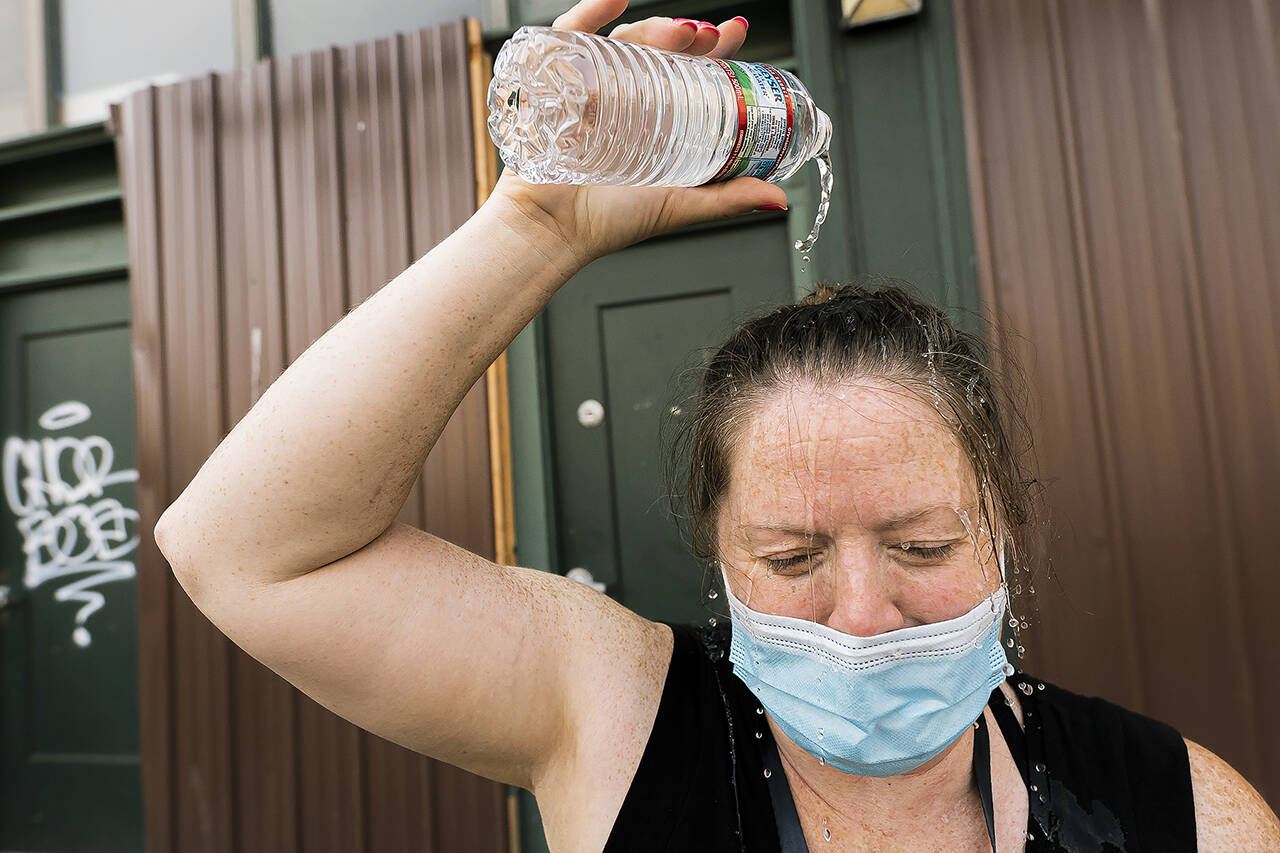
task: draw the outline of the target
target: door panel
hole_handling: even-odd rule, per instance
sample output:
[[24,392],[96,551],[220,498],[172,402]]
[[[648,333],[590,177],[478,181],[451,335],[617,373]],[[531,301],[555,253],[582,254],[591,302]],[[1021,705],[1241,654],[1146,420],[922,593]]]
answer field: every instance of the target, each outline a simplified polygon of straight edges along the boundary
[[10,588],[12,603],[0,611],[0,850],[135,852],[141,848],[137,713],[135,570],[132,555],[137,543],[128,282],[110,281],[0,296],[0,426],[3,430],[4,507],[0,512],[0,584]]
[[[692,230],[645,243],[594,262],[553,298],[546,315],[556,463],[561,570],[582,567],[624,604],[647,618],[682,622],[705,621],[710,614],[700,601],[704,570],[691,557],[668,513],[659,440],[660,417],[678,420],[690,403],[679,395],[690,390],[691,368],[698,366],[742,318],[761,307],[791,300],[790,260],[785,218],[763,215],[758,222]],[[598,426],[585,426],[579,421],[578,406],[589,399],[603,404],[604,416]]]

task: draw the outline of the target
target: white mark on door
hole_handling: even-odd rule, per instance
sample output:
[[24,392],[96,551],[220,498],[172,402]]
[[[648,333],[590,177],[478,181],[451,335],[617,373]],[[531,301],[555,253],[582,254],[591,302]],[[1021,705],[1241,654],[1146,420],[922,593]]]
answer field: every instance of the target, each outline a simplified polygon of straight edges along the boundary
[[[82,648],[92,643],[86,620],[105,605],[105,596],[95,588],[112,581],[132,579],[136,574],[135,563],[125,558],[138,547],[137,511],[103,495],[106,487],[138,479],[136,469],[112,470],[115,450],[103,436],[91,435],[83,437],[58,436],[39,439],[8,437],[4,443],[2,471],[4,496],[22,537],[25,560],[24,583],[30,590],[50,581],[60,585],[54,592],[54,600],[80,602],[71,639]],[[90,420],[90,408],[82,402],[68,401],[48,409],[37,421],[43,429],[53,433]]]

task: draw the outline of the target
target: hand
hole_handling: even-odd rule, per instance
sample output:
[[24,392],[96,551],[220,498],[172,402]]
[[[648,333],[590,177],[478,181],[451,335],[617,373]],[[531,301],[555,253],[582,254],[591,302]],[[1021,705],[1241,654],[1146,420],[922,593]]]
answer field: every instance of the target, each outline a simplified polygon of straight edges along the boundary
[[[763,205],[786,205],[786,194],[777,186],[755,178],[738,178],[727,182],[687,188],[544,185],[528,183],[506,169],[490,199],[506,207],[521,230],[536,232],[538,237],[560,241],[580,265],[648,237],[694,222],[740,215]],[[745,40],[746,24],[738,17],[712,28],[663,17],[654,17],[613,28],[608,37],[678,52],[726,59],[733,56]],[[553,27],[593,33],[617,18],[626,8],[628,0],[582,0],[555,20]]]

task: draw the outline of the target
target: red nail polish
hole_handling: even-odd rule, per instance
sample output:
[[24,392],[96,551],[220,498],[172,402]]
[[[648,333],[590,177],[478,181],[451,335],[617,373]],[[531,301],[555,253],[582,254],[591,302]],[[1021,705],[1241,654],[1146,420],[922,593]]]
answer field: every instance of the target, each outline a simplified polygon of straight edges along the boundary
[[767,204],[754,208],[755,211],[784,211],[787,209],[785,206],[776,204]]
[[696,33],[699,28],[697,22],[689,19],[677,19],[677,22],[682,26],[688,26]]
[[720,30],[714,25],[708,22],[702,21],[704,22],[699,22],[699,29],[709,29],[715,31],[718,36]]
[[745,30],[749,28],[749,23],[745,17],[741,16],[736,16],[733,20],[741,21]]
[[696,27],[697,22],[692,19],[682,18],[672,18],[673,22],[681,24],[688,22],[694,23]]

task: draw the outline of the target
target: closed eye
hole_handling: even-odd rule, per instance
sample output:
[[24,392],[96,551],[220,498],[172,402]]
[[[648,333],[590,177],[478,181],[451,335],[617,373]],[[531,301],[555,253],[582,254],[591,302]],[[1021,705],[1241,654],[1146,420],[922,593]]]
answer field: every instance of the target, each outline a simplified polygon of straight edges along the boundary
[[921,546],[910,543],[904,543],[896,547],[909,557],[926,561],[931,561],[944,559],[954,551],[957,543],[952,543],[936,546]]
[[795,556],[780,558],[762,558],[771,572],[778,573],[788,573],[799,574],[803,570],[811,569],[811,563],[817,555],[813,554],[801,554]]

